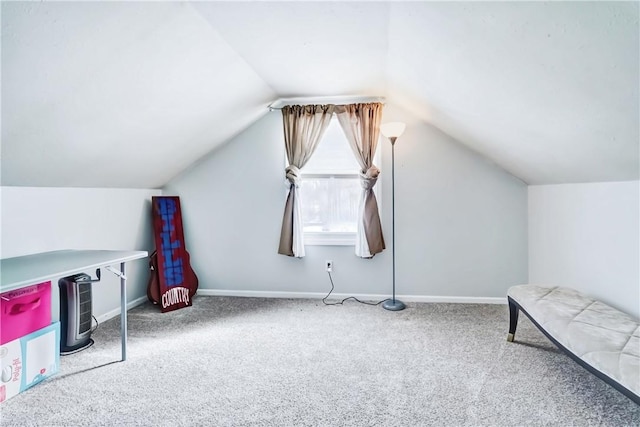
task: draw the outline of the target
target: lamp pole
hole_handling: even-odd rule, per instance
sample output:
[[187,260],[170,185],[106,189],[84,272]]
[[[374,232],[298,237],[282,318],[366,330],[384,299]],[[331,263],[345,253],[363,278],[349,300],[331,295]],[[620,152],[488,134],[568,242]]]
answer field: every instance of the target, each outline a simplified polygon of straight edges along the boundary
[[396,248],[395,241],[395,157],[394,153],[397,136],[390,136],[389,139],[392,146],[392,272],[393,276],[392,281],[393,285],[392,296],[392,300],[387,300],[381,305],[384,309],[392,311],[399,311],[406,308],[405,304],[395,298],[395,284],[396,280],[395,253]]

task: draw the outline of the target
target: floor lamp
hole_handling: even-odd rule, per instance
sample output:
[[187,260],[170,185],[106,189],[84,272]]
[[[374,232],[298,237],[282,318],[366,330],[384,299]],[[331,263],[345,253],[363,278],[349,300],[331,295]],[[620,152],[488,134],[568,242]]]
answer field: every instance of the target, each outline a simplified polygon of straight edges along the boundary
[[395,251],[396,247],[395,242],[395,180],[394,165],[395,167],[394,151],[395,143],[398,137],[404,132],[406,125],[400,122],[391,122],[380,125],[380,129],[381,133],[390,140],[392,147],[392,248],[393,282],[393,295],[392,299],[387,300],[381,305],[384,309],[392,311],[398,311],[402,310],[406,307],[404,303],[395,298],[395,282],[396,278],[395,265]]

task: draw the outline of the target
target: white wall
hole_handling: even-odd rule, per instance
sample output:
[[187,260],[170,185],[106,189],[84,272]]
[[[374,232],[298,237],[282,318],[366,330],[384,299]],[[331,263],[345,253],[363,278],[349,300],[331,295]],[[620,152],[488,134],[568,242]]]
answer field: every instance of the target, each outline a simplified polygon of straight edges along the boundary
[[532,186],[528,189],[529,208],[529,282],[534,283],[544,283],[572,287],[638,317],[640,313],[640,181]]
[[[1,257],[5,258],[62,249],[151,250],[154,246],[152,238],[150,201],[152,196],[161,194],[161,190],[128,189],[1,187],[1,230]],[[93,286],[93,313],[100,321],[119,312],[119,278],[103,269],[102,282]],[[128,302],[146,296],[146,285],[148,277],[147,260],[135,260],[127,264]],[[58,318],[58,277],[52,280],[52,312],[54,319]],[[96,271],[85,271],[93,277]]]
[[[392,282],[390,143],[382,141],[383,156],[381,181],[382,189],[382,220],[388,249],[370,260],[359,259],[353,253],[353,247],[327,246],[307,246],[305,259],[297,259],[278,255],[277,250],[285,197],[284,180],[284,151],[282,139],[282,120],[279,112],[272,112],[163,188],[163,194],[181,196],[186,244],[191,254],[193,267],[199,275],[201,289],[218,290],[222,293],[267,295],[279,292],[324,294],[331,288],[324,267],[324,260],[334,260],[335,293],[389,296]],[[403,110],[387,106],[384,119],[407,121],[407,131],[396,143],[396,195],[397,293],[409,300],[425,300],[429,297],[504,297],[509,286],[527,281],[527,194],[526,185]]]

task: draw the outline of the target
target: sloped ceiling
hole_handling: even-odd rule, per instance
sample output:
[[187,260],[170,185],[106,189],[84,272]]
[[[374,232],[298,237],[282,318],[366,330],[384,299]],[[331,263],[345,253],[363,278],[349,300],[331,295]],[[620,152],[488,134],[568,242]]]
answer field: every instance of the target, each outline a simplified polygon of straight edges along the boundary
[[2,185],[157,188],[267,113],[267,104],[281,97],[352,95],[385,96],[531,184],[628,180],[640,178],[639,3],[577,2],[160,2],[2,2]]
[[264,114],[268,103],[277,96],[274,91],[190,4],[169,2],[110,2],[10,3],[2,2],[2,185],[149,188],[159,188],[182,170]]

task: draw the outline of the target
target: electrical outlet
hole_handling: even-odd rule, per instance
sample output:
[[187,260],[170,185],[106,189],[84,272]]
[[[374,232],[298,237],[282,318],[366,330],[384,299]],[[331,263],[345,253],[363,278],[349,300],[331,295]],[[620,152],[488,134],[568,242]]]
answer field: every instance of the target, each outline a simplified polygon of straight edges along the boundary
[[328,272],[332,272],[333,266],[333,261],[331,260],[326,260],[325,264],[327,273]]

